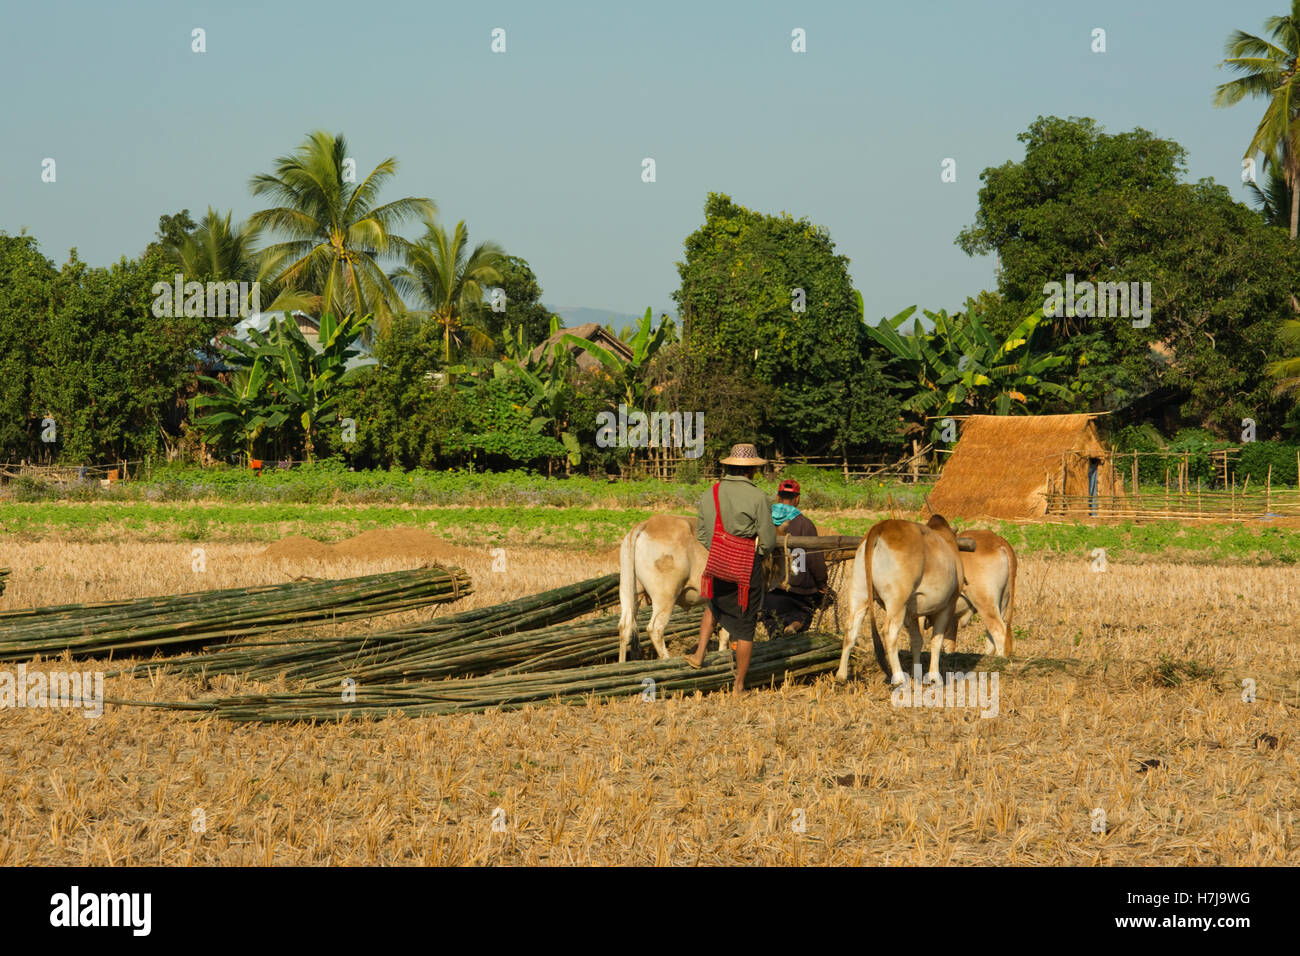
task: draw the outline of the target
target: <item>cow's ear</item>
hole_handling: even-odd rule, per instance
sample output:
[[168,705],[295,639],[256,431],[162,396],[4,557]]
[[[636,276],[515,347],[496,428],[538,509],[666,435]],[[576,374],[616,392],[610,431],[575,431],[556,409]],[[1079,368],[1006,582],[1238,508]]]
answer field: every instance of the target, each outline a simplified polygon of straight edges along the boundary
[[957,537],[958,550],[964,552],[974,552],[977,548],[977,543],[974,539],[967,537]]

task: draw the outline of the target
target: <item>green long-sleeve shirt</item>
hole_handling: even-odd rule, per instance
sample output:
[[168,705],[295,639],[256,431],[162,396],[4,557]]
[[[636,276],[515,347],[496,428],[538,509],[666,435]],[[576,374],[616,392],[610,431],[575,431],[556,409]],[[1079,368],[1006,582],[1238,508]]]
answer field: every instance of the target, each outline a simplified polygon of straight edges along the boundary
[[[724,476],[721,480],[719,492],[723,526],[728,533],[743,537],[758,538],[758,551],[760,555],[773,551],[776,546],[776,531],[771,519],[771,509],[766,495],[747,478],[739,476]],[[709,485],[701,497],[698,510],[697,538],[706,549],[711,546],[715,521],[715,511],[712,485]]]

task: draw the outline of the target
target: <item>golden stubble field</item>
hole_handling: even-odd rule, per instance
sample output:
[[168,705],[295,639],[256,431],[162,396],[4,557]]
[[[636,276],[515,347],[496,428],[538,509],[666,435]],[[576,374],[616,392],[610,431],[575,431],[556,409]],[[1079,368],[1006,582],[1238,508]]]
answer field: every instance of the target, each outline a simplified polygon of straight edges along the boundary
[[[0,865],[527,864],[1294,864],[1300,861],[1300,622],[1300,570],[1120,563],[1093,574],[1087,560],[1023,557],[1017,590],[1017,658],[978,664],[999,671],[999,714],[982,720],[974,709],[895,709],[867,649],[849,686],[818,682],[750,692],[739,701],[726,694],[439,718],[317,725],[243,725],[155,710],[112,706],[96,721],[67,710],[0,710]],[[258,558],[265,545],[206,544],[204,575],[192,571],[192,544],[143,541],[101,544],[49,541],[12,544],[3,561],[16,569],[0,608],[278,582],[299,574],[342,576],[413,566],[411,560],[381,559],[278,565]],[[618,568],[614,553],[508,547],[508,573],[493,573],[487,551],[460,554],[477,591],[455,608],[494,603]],[[106,696],[158,700],[192,696],[196,685],[176,677],[144,673],[106,681]],[[970,656],[984,647],[978,623],[961,631],[958,651]],[[1241,699],[1244,678],[1255,680],[1256,702]],[[222,679],[213,690],[236,692],[247,685]],[[384,625],[429,615],[424,611],[385,619]]]

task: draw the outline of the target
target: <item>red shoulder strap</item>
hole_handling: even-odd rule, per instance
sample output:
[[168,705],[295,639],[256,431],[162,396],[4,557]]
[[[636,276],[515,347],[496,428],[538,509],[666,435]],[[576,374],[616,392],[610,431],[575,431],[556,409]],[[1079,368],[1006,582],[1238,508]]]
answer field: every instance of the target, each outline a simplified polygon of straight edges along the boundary
[[714,528],[715,534],[719,532],[725,531],[722,521],[720,513],[719,491],[720,483],[716,483],[713,487],[713,493],[715,504],[715,524]]

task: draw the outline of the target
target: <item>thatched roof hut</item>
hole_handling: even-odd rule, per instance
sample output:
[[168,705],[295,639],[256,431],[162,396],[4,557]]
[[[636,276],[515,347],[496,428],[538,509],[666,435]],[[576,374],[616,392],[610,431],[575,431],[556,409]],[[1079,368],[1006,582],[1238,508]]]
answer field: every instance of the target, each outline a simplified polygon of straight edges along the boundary
[[1105,514],[1113,502],[1123,497],[1123,481],[1115,470],[1111,452],[1100,439],[1091,414],[1033,416],[970,416],[963,422],[956,445],[928,499],[926,513],[948,516],[1013,518],[1038,517],[1048,513],[1049,496],[1065,496],[1084,503],[1093,514]]

